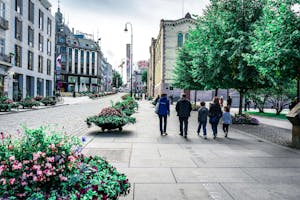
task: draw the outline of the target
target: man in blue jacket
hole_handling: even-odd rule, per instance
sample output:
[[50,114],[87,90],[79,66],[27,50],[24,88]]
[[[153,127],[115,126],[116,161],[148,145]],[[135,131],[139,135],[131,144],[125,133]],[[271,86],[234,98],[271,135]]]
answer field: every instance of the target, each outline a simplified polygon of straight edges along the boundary
[[158,111],[159,120],[160,124],[160,131],[162,136],[165,135],[167,135],[166,131],[167,123],[167,117],[170,113],[170,106],[169,101],[166,94],[162,94],[161,97],[158,102],[159,106]]

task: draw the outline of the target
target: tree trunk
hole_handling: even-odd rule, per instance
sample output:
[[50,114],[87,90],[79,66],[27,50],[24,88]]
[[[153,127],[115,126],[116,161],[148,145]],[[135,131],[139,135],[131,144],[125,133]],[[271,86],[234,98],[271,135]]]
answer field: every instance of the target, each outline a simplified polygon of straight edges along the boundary
[[240,97],[239,106],[239,110],[238,114],[241,115],[242,114],[243,104],[244,92],[242,91],[240,91]]
[[216,88],[215,91],[215,96],[218,96],[218,88]]
[[197,97],[197,90],[195,90],[194,101],[195,101],[195,105],[196,107]]

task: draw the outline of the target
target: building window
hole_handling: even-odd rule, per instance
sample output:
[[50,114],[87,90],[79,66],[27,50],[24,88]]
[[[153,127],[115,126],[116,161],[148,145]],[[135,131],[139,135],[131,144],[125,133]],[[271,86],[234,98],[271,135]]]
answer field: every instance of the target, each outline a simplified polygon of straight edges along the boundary
[[28,2],[28,20],[33,23],[34,23],[34,3],[30,0]]
[[0,55],[3,55],[1,56],[5,55],[5,39],[1,38],[0,39]]
[[178,42],[177,40],[178,46],[178,47],[182,47],[183,45],[183,34],[182,33],[178,33],[178,37],[177,35],[178,39]]
[[89,74],[90,73],[89,69],[90,63],[90,52],[87,52],[86,57],[86,74]]
[[52,22],[50,18],[48,18],[47,21],[47,34],[51,36],[52,32]]
[[78,72],[78,49],[75,49],[75,74],[79,73]]
[[49,59],[47,59],[47,75],[51,75],[51,60]]
[[44,38],[39,32],[39,42],[38,40],[39,44],[39,51],[43,52],[43,44]]
[[92,52],[92,75],[95,75],[95,52]]
[[47,55],[51,56],[51,52],[52,46],[51,48],[52,45],[50,40],[48,38],[47,43]]
[[20,46],[16,45],[15,46],[15,66],[20,67],[21,67],[22,59],[22,48]]
[[20,41],[22,41],[22,21],[21,21],[17,18],[15,18],[15,38]]
[[34,31],[29,25],[28,27],[28,45],[32,47],[34,47]]
[[39,12],[39,29],[44,30],[44,14],[40,9]]
[[80,73],[83,74],[84,72],[84,52],[85,51],[81,50],[80,61],[81,61],[80,65],[81,63]]
[[0,16],[3,18],[5,18],[6,13],[5,8],[6,8],[6,4],[4,2],[0,2]]
[[185,36],[185,41],[189,39],[190,36],[189,33],[186,33]]
[[38,60],[38,71],[39,73],[43,73],[43,57],[39,55]]
[[33,62],[34,64],[33,60],[34,56],[33,58],[33,52],[29,51],[28,52],[28,70],[33,70]]
[[23,0],[15,0],[15,11],[20,14],[22,14],[22,10],[23,12],[22,7]]
[[71,48],[67,49],[69,50],[68,61],[68,66],[69,72],[72,72],[72,49]]

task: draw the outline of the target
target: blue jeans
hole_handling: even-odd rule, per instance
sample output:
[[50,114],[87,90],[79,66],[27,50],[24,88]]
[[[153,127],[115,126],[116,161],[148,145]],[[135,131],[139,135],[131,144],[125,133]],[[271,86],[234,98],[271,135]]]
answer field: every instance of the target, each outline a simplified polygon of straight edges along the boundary
[[218,131],[217,132],[218,123],[211,123],[212,127],[213,135],[216,136]]
[[203,127],[203,135],[206,136],[207,134],[206,129],[207,121],[202,121],[204,122],[199,121],[201,122],[198,122],[198,127],[197,132],[199,135],[201,128],[202,125]]
[[159,115],[160,128],[160,132],[163,133],[167,132],[166,131],[167,121],[167,115]]

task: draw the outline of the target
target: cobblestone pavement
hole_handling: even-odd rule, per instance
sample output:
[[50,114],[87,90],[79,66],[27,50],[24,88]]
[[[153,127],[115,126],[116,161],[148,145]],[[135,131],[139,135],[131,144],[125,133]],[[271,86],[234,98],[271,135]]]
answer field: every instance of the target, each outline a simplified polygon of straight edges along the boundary
[[53,107],[42,109],[33,110],[25,112],[21,112],[17,113],[0,115],[0,130],[10,134],[16,133],[16,129],[21,129],[21,125],[25,125],[29,128],[34,128],[38,127],[42,125],[48,125],[48,124],[52,127],[56,127],[57,130],[63,130],[70,134],[78,136],[84,135],[88,130],[85,120],[88,116],[96,115],[100,112],[101,108],[111,105],[111,100],[115,101],[120,99],[123,94],[119,94],[112,96],[108,96],[95,100],[85,99],[80,101],[76,99],[73,100],[71,99],[68,100],[69,104],[63,105],[57,107]]

